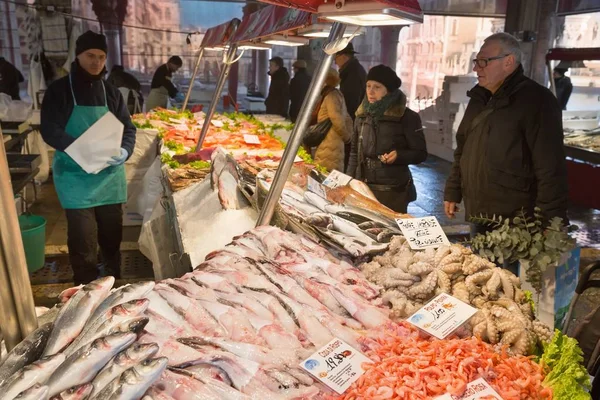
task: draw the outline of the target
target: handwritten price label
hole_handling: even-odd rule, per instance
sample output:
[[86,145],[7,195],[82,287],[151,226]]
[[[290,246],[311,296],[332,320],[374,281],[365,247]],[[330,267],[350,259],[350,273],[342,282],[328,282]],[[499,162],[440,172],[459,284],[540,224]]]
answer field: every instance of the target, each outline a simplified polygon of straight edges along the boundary
[[468,384],[466,389],[464,393],[460,396],[448,394],[442,395],[434,399],[436,400],[476,400],[484,398],[488,400],[494,399],[495,400],[503,400],[500,396],[482,377]]
[[301,363],[300,366],[339,394],[343,394],[364,372],[361,365],[371,360],[356,350],[341,339],[335,338]]
[[432,247],[435,248],[445,245],[449,245],[450,243],[436,217],[425,217],[421,218],[395,219],[403,234],[407,240],[412,250],[420,250]]
[[323,185],[327,186],[331,188],[335,188],[341,186],[345,186],[352,180],[351,176],[344,174],[337,170],[333,170],[327,177],[323,182]]
[[260,140],[258,136],[256,135],[248,134],[244,134],[243,137],[244,137],[244,141],[248,144],[260,144]]
[[452,333],[470,319],[478,310],[454,297],[443,292],[420,309],[408,319],[408,322],[439,339],[443,339]]

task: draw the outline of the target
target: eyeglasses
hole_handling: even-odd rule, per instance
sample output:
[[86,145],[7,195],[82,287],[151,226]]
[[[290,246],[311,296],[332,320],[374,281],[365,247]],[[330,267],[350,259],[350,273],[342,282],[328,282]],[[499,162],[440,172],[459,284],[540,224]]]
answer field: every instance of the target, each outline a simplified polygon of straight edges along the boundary
[[474,65],[480,68],[483,68],[487,67],[488,63],[491,61],[495,60],[502,59],[510,55],[510,54],[511,53],[503,55],[494,57],[487,58],[473,59],[472,61]]

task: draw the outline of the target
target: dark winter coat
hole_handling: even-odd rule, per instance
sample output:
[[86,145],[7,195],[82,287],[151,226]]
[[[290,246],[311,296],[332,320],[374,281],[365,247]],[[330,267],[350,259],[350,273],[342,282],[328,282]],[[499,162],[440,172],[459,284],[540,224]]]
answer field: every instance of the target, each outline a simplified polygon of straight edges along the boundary
[[289,114],[291,121],[295,123],[300,110],[302,104],[309,88],[311,80],[311,76],[307,72],[306,68],[302,68],[298,70],[298,71],[290,81],[290,105]]
[[143,107],[143,96],[141,90],[141,84],[133,75],[122,70],[116,69],[118,70],[113,69],[106,80],[109,83],[118,88],[126,88],[136,93],[136,95],[130,92],[127,101],[128,110],[132,114],[134,113],[135,105],[135,100],[134,96],[138,95],[137,96],[140,108]]
[[284,117],[288,116],[290,93],[290,75],[285,67],[281,67],[276,72],[271,75],[271,81],[268,96],[265,101],[266,109],[266,114],[280,115]]
[[[41,111],[41,135],[46,143],[57,150],[63,151],[76,140],[66,133],[65,129],[74,107],[68,75],[55,81],[50,85],[45,93]],[[73,84],[73,91],[78,105],[85,106],[102,106],[106,103],[101,80],[93,78],[74,61],[71,68],[71,72]],[[136,139],[136,129],[132,122],[125,103],[121,94],[117,88],[109,83],[104,82],[108,108],[124,125],[123,137],[121,147],[125,148],[130,157],[133,153]]]
[[151,89],[157,89],[163,86],[168,91],[169,97],[173,98],[177,95],[178,91],[174,84],[171,82],[172,77],[172,73],[168,68],[167,64],[163,64],[156,70],[153,76],[151,83]]
[[548,90],[525,76],[521,66],[504,83],[494,95],[478,85],[468,92],[470,100],[456,137],[457,147],[455,151],[453,167],[445,188],[445,200],[457,203],[464,199],[467,218],[481,214],[492,216],[493,214],[511,217],[522,209],[531,212],[535,206],[541,208],[547,218],[558,217],[566,219],[568,192],[561,111],[555,96]]
[[[408,165],[422,163],[427,157],[427,150],[421,120],[417,113],[406,107],[406,96],[399,91],[398,100],[389,107],[377,122],[369,115],[364,112],[362,104],[357,110],[347,174],[355,178],[366,182],[381,203],[398,212],[406,212],[407,203],[416,200],[416,191]],[[385,164],[380,162],[378,157],[394,150],[398,153],[394,164]],[[359,153],[359,140],[361,144],[361,149]]]
[[0,57],[0,93],[4,93],[10,96],[14,100],[20,100],[19,87],[19,83],[23,82],[24,78],[20,71],[12,64],[4,59],[5,58]]
[[348,113],[354,121],[356,112],[366,94],[366,78],[367,74],[365,70],[357,59],[353,57],[339,69],[340,81],[340,89],[344,97]]
[[573,89],[573,86],[569,77],[564,76],[560,78],[555,79],[556,92],[556,96],[560,106],[562,110],[565,110]]

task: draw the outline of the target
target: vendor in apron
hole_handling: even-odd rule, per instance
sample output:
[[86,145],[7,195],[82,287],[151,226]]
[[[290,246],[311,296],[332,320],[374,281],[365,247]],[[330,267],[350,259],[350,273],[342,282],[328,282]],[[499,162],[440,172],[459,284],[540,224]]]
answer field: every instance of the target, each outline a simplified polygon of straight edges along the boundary
[[182,65],[182,59],[177,56],[171,56],[167,63],[162,65],[156,70],[151,83],[151,89],[146,104],[146,112],[158,107],[168,108],[169,102],[169,98],[173,98],[177,101],[183,101],[184,96],[175,86],[171,81],[173,73],[177,72]]
[[[53,176],[55,188],[62,207],[65,209],[68,223],[68,247],[75,285],[88,283],[101,275],[120,277],[120,246],[122,239],[123,205],[128,197],[124,163],[134,151],[136,129],[132,123],[127,107],[119,90],[112,85],[103,81],[107,51],[107,43],[104,35],[88,31],[76,40],[76,59],[72,65],[70,74],[52,83],[45,94],[41,112],[41,133],[46,143],[56,149],[53,164]],[[113,113],[124,125],[120,154],[106,161],[110,166],[95,174],[87,174],[64,150],[99,119],[109,112]],[[98,244],[103,268],[98,269]]]

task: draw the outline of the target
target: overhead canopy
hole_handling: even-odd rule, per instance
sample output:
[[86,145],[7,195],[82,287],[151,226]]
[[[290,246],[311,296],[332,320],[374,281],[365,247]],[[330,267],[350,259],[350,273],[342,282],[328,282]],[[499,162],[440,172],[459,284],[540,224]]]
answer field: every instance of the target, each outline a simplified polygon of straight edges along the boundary
[[232,35],[235,31],[235,27],[240,23],[240,19],[235,18],[230,21],[216,26],[208,29],[204,36],[201,47],[211,47],[222,46],[228,43],[232,37]]
[[285,32],[294,29],[305,27],[311,23],[311,14],[294,8],[279,7],[274,5],[270,5],[246,16],[242,21],[237,31],[232,40],[236,43],[249,41],[263,37]]
[[547,61],[553,60],[564,61],[572,61],[595,60],[600,60],[600,48],[553,48],[555,49],[550,49],[546,56]]
[[[324,0],[260,0],[261,2],[284,6],[285,7],[295,7],[301,10],[316,13],[319,6],[327,3],[332,3],[333,0],[326,1]],[[418,0],[376,0],[376,2],[408,13],[422,13]],[[350,4],[356,1],[352,0],[346,0],[346,4]]]
[[560,16],[587,13],[600,11],[600,1],[596,0],[559,0],[558,4],[557,13]]

